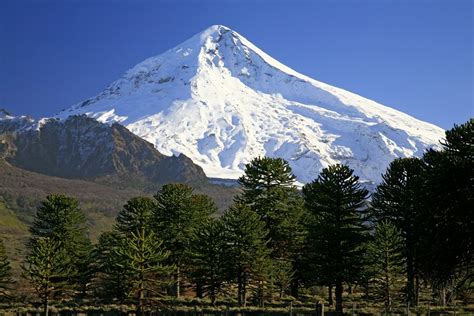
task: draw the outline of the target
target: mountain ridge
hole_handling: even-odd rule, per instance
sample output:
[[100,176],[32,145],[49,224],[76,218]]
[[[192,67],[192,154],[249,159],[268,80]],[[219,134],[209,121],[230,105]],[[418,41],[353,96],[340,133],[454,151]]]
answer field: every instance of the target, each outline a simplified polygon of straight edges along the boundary
[[0,157],[12,164],[23,169],[58,177],[75,179],[124,178],[141,182],[159,183],[176,182],[196,183],[208,181],[202,169],[184,155],[168,157],[156,150],[153,145],[130,132],[127,128],[119,124],[104,124],[86,116],[71,116],[61,121],[54,119],[45,119],[38,121],[25,117],[17,118],[11,116],[0,120]]

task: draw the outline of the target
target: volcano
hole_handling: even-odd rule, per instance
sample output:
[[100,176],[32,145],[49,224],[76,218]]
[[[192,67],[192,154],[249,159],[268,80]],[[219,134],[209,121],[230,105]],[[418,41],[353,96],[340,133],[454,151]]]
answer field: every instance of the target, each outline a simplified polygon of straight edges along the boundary
[[381,175],[392,160],[398,157],[421,156],[427,148],[436,147],[444,134],[444,130],[434,125],[421,121],[401,112],[342,89],[334,87],[301,74],[275,60],[234,30],[216,24],[160,55],[146,59],[128,71],[99,94],[58,113],[56,117],[65,118],[71,115],[85,114],[105,123],[119,123],[127,127],[131,132],[152,143],[159,152],[169,156],[183,154],[202,167],[208,177],[234,179],[241,175],[247,163],[257,156],[281,157],[289,162],[299,183],[307,183],[316,178],[322,168],[335,163],[348,164],[362,180],[375,184],[381,181]]

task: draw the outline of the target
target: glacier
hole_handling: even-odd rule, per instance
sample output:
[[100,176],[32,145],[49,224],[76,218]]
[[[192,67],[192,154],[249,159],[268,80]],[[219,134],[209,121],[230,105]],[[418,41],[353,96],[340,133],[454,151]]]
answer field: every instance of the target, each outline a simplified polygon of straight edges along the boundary
[[242,174],[246,164],[258,156],[281,157],[288,161],[300,184],[314,180],[322,169],[330,164],[341,163],[349,165],[362,180],[374,184],[381,182],[381,176],[390,162],[397,157],[421,156],[427,148],[437,147],[444,134],[444,130],[432,124],[418,120],[406,114],[358,95],[313,79],[297,72],[275,60],[234,30],[221,25],[214,25],[164,53],[147,59],[129,70],[98,95],[77,104],[57,114],[58,118],[84,114],[106,123],[119,122],[135,134],[152,143],[164,155],[184,154],[201,166],[209,178],[236,179]]

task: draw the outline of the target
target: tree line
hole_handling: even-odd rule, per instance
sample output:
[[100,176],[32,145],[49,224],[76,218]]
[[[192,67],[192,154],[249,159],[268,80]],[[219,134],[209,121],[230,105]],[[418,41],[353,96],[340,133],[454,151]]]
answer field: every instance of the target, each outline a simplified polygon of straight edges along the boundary
[[[234,297],[239,306],[245,306],[249,302],[260,307],[275,297],[298,296],[301,290],[317,285],[328,287],[328,302],[340,313],[343,309],[343,292],[359,287],[370,300],[383,302],[387,311],[396,303],[419,304],[421,284],[431,288],[434,300],[444,305],[461,293],[473,289],[474,189],[474,119],[448,130],[439,150],[430,149],[420,158],[399,158],[392,161],[372,196],[348,166],[340,164],[325,167],[314,181],[298,188],[288,162],[279,158],[260,157],[252,160],[239,180],[241,191],[230,208],[221,217],[215,216],[218,209],[210,197],[194,193],[193,188],[185,184],[166,184],[152,197],[136,197],[129,200],[119,212],[113,229],[101,235],[95,245],[89,240],[85,217],[75,198],[56,194],[48,196],[40,205],[30,229],[31,236],[27,245],[28,252],[22,264],[23,277],[27,280],[42,303],[47,316],[50,301],[58,298],[95,299],[105,303],[133,303],[140,315],[153,301],[166,296],[183,296],[183,287],[192,289],[197,297],[208,297],[213,305],[222,297]],[[0,242],[0,296],[11,298],[12,283],[11,270],[4,245]]]

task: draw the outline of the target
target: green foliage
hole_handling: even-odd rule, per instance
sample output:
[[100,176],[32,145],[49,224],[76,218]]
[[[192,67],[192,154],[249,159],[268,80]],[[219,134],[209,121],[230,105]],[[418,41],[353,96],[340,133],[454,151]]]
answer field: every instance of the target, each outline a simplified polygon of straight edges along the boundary
[[[384,302],[385,308],[396,312],[401,291],[411,305],[417,303],[419,283],[423,290],[429,289],[445,303],[444,299],[455,298],[468,302],[472,297],[473,284],[474,212],[474,119],[447,132],[441,150],[429,150],[422,159],[410,158],[397,159],[391,163],[375,192],[367,218],[368,193],[348,166],[336,165],[325,168],[317,179],[303,187],[304,201],[294,184],[294,177],[287,161],[267,157],[254,159],[239,180],[242,190],[235,203],[221,218],[212,218],[217,209],[212,199],[205,195],[195,194],[192,188],[184,184],[171,184],[163,186],[154,199],[139,197],[129,199],[118,215],[112,231],[102,234],[92,252],[84,218],[76,199],[62,195],[49,195],[39,208],[30,230],[31,236],[23,266],[23,276],[33,285],[47,312],[49,300],[61,298],[67,304],[88,302],[91,293],[103,303],[135,303],[139,314],[145,311],[145,302],[170,300],[187,306],[188,311],[194,303],[236,302],[228,295],[237,291],[237,303],[242,307],[249,301],[262,307],[265,301],[275,305],[287,303],[274,301],[276,293],[284,300],[287,291],[305,280],[302,302],[292,301],[298,305],[322,298],[322,284],[336,289],[336,310],[341,312],[343,285],[358,289],[367,283],[368,297]],[[0,297],[8,293],[12,270],[3,245],[0,240]],[[179,297],[181,284],[189,285],[193,281],[199,299],[186,298],[182,300],[161,297],[164,291]],[[0,206],[0,220],[7,219],[7,227],[13,226],[9,210],[2,212],[3,201],[10,206],[12,196],[2,195]],[[36,202],[17,199],[17,204],[30,209]],[[7,233],[7,246],[9,251],[17,247]],[[376,224],[372,237],[368,231],[368,224]],[[358,292],[350,297],[359,304]],[[426,300],[430,293],[421,291],[422,298]],[[6,165],[0,171],[3,175],[11,166]],[[175,284],[175,292],[170,292],[169,284]],[[23,255],[20,250],[9,259]],[[8,232],[22,232],[17,228]],[[201,294],[209,298],[201,301]]]
[[113,253],[118,259],[117,264],[123,271],[127,271],[128,282],[130,286],[129,296],[136,298],[138,310],[138,315],[142,312],[144,300],[152,294],[156,296],[163,284],[168,284],[168,282],[162,280],[162,277],[169,275],[175,267],[164,264],[170,253],[162,248],[162,242],[150,229],[142,228],[125,236],[121,239],[118,247],[112,249]]
[[403,254],[403,249],[404,241],[399,230],[391,222],[382,221],[376,225],[374,237],[369,243],[367,248],[369,259],[371,263],[369,267],[370,271],[372,287],[372,292],[375,298],[384,302],[386,311],[390,311],[393,304],[393,300],[397,295],[401,289],[404,279],[404,270],[405,268]]
[[135,297],[139,312],[141,312],[144,300],[157,294],[163,284],[167,283],[163,281],[163,275],[172,273],[172,267],[164,264],[170,253],[162,248],[162,242],[153,231],[151,220],[153,211],[156,206],[153,200],[146,197],[136,197],[129,200],[118,214],[116,224],[113,231],[102,235],[95,250],[96,270],[96,282],[102,291],[101,296],[104,301],[111,301],[115,299],[122,303],[128,297]]
[[122,236],[116,231],[106,232],[101,235],[93,253],[93,272],[94,270],[93,287],[95,296],[105,303],[110,303],[116,300],[121,303],[125,302],[130,292],[131,294],[131,285],[129,281],[129,272],[125,266],[121,264],[121,259],[117,254]]
[[127,202],[117,216],[116,223],[114,229],[123,235],[129,235],[142,230],[140,229],[146,228],[148,231],[151,227],[152,213],[156,205],[153,199],[145,197],[134,197],[127,201]]
[[3,240],[0,239],[0,299],[3,298],[8,298],[10,293],[11,286],[13,282],[12,278],[11,277],[11,270],[10,261],[9,261],[7,256],[5,247],[3,243]]
[[303,191],[306,206],[309,213],[307,227],[308,231],[307,248],[308,267],[312,273],[308,276],[323,285],[336,285],[336,311],[342,311],[342,282],[355,283],[362,277],[365,262],[364,255],[364,246],[367,239],[367,228],[364,224],[364,219],[362,215],[362,211],[366,204],[368,191],[361,187],[358,176],[353,175],[353,171],[346,166],[337,164],[324,169],[316,180],[304,186]]
[[229,275],[238,283],[238,298],[239,306],[245,306],[247,299],[247,288],[250,282],[262,286],[263,282],[267,281],[270,267],[269,262],[269,250],[267,246],[267,240],[268,232],[265,228],[265,224],[261,221],[259,216],[245,205],[237,203],[228,210],[224,215],[222,219],[223,223],[223,228],[226,234],[225,239],[228,249],[228,261]]
[[420,226],[421,230],[421,254],[420,267],[425,278],[429,279],[435,287],[443,293],[454,292],[467,287],[473,289],[474,279],[474,239],[473,235],[474,227],[474,158],[474,119],[471,119],[463,125],[456,125],[450,130],[446,131],[446,137],[441,151],[430,150],[423,156],[423,173],[424,185],[421,200],[423,207]]
[[290,286],[295,276],[295,273],[291,262],[282,260],[273,260],[271,270],[271,281],[274,288],[278,290],[279,298],[281,299],[284,293]]
[[303,214],[303,201],[299,192],[295,185],[295,178],[287,161],[280,158],[258,157],[247,164],[244,175],[239,178],[239,182],[242,188],[242,194],[236,197],[236,201],[247,205],[255,212],[259,215],[269,233],[268,237],[269,241],[268,245],[271,250],[271,257],[275,260],[282,261],[275,264],[275,268],[280,267],[285,264],[288,269],[288,263],[292,264],[292,276],[300,275],[296,272],[300,263],[301,259],[300,255],[303,243],[304,229],[301,222]]
[[68,287],[68,283],[70,271],[70,258],[66,252],[65,248],[55,239],[51,237],[39,237],[31,247],[29,253],[26,258],[25,263],[22,267],[24,271],[23,275],[27,280],[31,282],[34,287],[37,294],[43,303],[45,315],[48,315],[48,307],[49,301],[53,295],[64,294]]
[[223,283],[227,280],[229,257],[227,252],[226,235],[223,224],[220,220],[209,219],[206,223],[197,233],[197,240],[193,245],[192,254],[192,264],[193,268],[192,273],[192,278],[196,281],[198,290],[211,299],[211,303],[214,305],[218,296],[223,292]]
[[406,271],[407,281],[405,292],[407,301],[413,306],[417,304],[418,299],[418,290],[415,286],[415,279],[419,276],[418,261],[421,223],[424,221],[421,217],[422,203],[420,198],[423,190],[422,161],[417,158],[400,158],[392,161],[383,177],[383,182],[377,186],[376,191],[373,195],[371,211],[376,221],[388,220],[392,222],[401,232],[404,239],[404,254],[407,267]]
[[155,197],[156,201],[156,206],[153,212],[153,219],[154,231],[159,232],[161,239],[162,237],[164,247],[171,252],[169,259],[169,263],[176,266],[175,275],[175,293],[176,297],[180,296],[181,287],[183,272],[189,269],[189,258],[191,257],[192,245],[197,240],[197,231],[204,223],[210,215],[214,213],[217,209],[211,199],[203,195],[194,195],[192,187],[185,184],[167,184],[162,187]]
[[28,246],[30,250],[35,248],[37,242],[44,238],[48,238],[54,241],[61,248],[60,252],[65,254],[70,265],[68,279],[68,283],[83,295],[87,290],[87,286],[91,277],[89,266],[93,247],[87,235],[86,226],[86,220],[84,215],[79,208],[78,201],[74,198],[63,195],[54,194],[47,196],[38,208],[36,216],[30,229],[31,238]]

